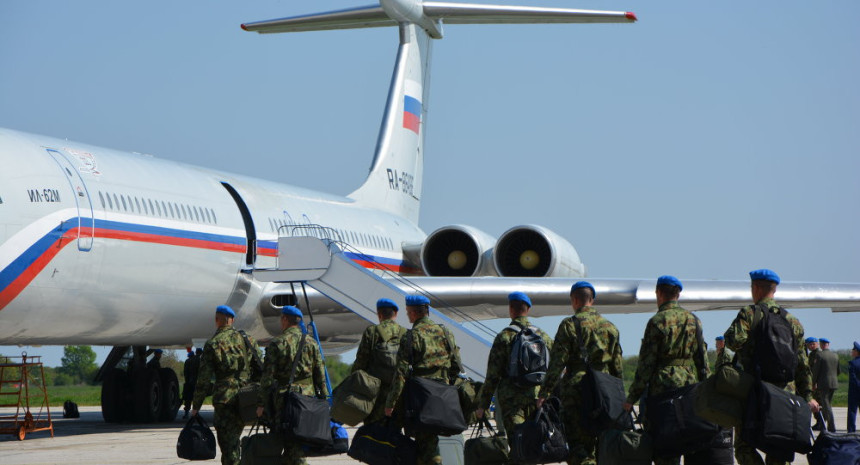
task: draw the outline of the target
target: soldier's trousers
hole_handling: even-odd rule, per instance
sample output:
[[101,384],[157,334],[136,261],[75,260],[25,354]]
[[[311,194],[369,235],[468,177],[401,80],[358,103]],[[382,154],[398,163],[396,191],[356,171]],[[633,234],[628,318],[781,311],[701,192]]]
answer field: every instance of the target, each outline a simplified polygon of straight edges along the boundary
[[847,424],[848,432],[856,432],[856,416],[857,412],[860,407],[860,391],[855,391],[849,388],[848,401]]
[[433,434],[421,432],[415,432],[415,439],[417,446],[417,458],[416,465],[437,465],[442,464],[442,460],[438,446],[438,436]]
[[[536,410],[536,399],[528,396],[523,396],[525,402],[514,403],[506,402],[497,406],[501,411],[503,426],[507,436],[511,437],[515,426],[523,423],[527,420],[533,417]],[[489,412],[485,412],[485,415],[489,415]]]
[[[836,389],[822,389],[816,391],[815,399],[819,402],[821,409],[822,416],[824,417],[827,430],[834,433],[836,430],[832,407],[832,399]],[[825,425],[821,425],[823,429]]]
[[280,463],[283,465],[307,465],[302,445],[297,441],[285,441]]
[[216,430],[217,441],[221,452],[221,461],[222,465],[239,465],[240,461],[240,438],[244,428],[244,423],[239,413],[238,402],[235,397],[225,404],[214,404],[215,413],[214,418],[214,426]]
[[581,390],[578,385],[570,387],[563,392],[562,401],[562,420],[569,449],[569,454],[567,462],[570,465],[596,465],[595,448],[596,450],[596,437],[583,428],[581,422],[581,413],[582,397]]

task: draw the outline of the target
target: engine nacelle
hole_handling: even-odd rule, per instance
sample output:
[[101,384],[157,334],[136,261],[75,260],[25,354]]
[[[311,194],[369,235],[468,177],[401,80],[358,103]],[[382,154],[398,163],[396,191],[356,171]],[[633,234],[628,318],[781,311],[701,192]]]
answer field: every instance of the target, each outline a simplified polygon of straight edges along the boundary
[[533,225],[521,225],[510,229],[500,236],[493,251],[493,261],[495,269],[499,276],[508,277],[584,277],[586,273],[586,268],[575,249],[568,241],[552,231],[541,226]]
[[495,274],[492,265],[492,249],[495,239],[488,234],[473,227],[462,225],[453,225],[440,228],[429,234],[421,246],[420,259],[421,266],[426,276],[483,276]]

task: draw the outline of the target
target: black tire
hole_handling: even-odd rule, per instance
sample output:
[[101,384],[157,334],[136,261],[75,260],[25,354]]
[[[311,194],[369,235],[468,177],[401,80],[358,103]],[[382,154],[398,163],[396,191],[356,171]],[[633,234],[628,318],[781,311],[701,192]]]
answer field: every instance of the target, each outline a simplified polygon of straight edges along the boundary
[[134,373],[134,399],[134,421],[142,423],[153,423],[158,421],[162,406],[163,400],[163,390],[158,370],[154,368],[142,368]]
[[123,370],[117,368],[113,368],[106,373],[102,382],[101,397],[101,406],[103,418],[107,423],[120,423],[128,418],[128,412],[127,397],[129,385],[128,384],[128,374]]
[[159,421],[165,422],[169,422],[174,420],[181,405],[181,399],[179,390],[178,377],[172,368],[161,368],[159,371],[163,394],[163,399],[161,411],[159,415]]

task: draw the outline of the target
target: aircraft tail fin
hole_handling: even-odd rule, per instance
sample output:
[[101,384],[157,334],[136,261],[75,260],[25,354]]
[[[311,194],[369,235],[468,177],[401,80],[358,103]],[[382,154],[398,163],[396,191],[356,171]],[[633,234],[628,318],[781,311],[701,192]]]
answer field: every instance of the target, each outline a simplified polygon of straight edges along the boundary
[[619,23],[629,23],[637,20],[633,13],[618,11],[602,11],[520,6],[464,4],[415,0],[380,0],[380,5],[376,5],[241,24],[244,30],[262,33],[296,32],[395,26],[400,28],[400,42],[384,115],[370,172],[364,183],[348,196],[357,202],[402,216],[414,223],[418,221],[423,174],[423,148],[427,112],[431,43],[430,39],[442,39],[442,24]]

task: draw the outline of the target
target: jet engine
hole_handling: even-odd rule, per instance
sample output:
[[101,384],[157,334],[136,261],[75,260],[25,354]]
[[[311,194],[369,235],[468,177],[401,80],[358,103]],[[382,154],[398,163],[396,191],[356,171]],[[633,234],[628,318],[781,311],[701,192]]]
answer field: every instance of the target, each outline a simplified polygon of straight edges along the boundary
[[427,276],[459,276],[464,277],[494,275],[492,264],[492,247],[495,239],[486,233],[470,226],[460,225],[452,225],[440,228],[428,235],[421,247],[420,256],[421,267]]
[[493,251],[493,261],[495,269],[499,276],[508,277],[585,277],[586,269],[574,247],[566,240],[549,229],[535,225],[522,225],[511,228],[500,236]]

